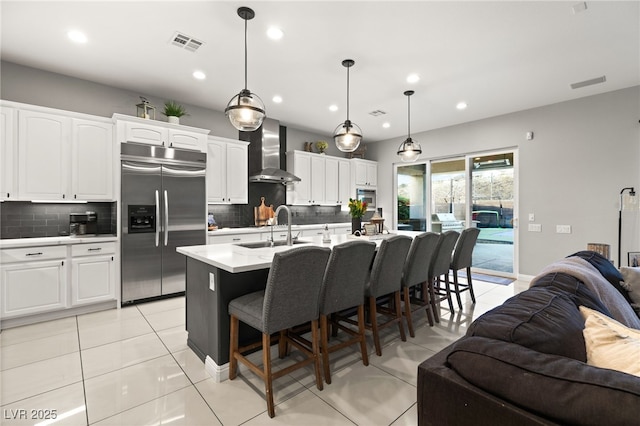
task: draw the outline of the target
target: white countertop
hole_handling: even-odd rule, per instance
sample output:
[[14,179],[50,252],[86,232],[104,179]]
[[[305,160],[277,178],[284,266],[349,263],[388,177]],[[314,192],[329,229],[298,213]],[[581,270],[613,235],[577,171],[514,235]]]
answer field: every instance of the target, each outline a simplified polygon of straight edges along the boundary
[[322,237],[304,237],[300,240],[309,242],[292,246],[282,246],[259,248],[250,248],[242,247],[236,244],[222,244],[178,247],[177,252],[223,270],[233,273],[245,272],[255,270],[269,268],[272,262],[275,253],[297,247],[312,245],[331,248],[335,245],[356,239],[374,241],[378,245],[386,237],[398,234],[412,237],[419,234],[419,232],[409,231],[396,231],[390,234],[368,237],[355,237],[348,235],[331,235],[331,243],[322,243]]
[[8,239],[0,240],[0,248],[16,248],[40,246],[46,246],[63,245],[89,243],[96,243],[117,241],[117,235],[96,235],[72,236],[56,237]]

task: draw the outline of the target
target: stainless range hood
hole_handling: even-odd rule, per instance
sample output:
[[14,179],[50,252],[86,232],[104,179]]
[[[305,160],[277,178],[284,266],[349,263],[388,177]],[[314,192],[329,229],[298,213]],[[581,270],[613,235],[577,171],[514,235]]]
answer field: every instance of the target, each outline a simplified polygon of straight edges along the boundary
[[251,138],[251,144],[261,144],[261,147],[251,147],[250,152],[257,153],[259,150],[261,157],[261,170],[256,173],[251,173],[249,177],[249,182],[276,183],[288,184],[301,181],[301,179],[294,175],[280,168],[280,125],[276,119],[265,119],[259,132],[261,132],[261,137]]

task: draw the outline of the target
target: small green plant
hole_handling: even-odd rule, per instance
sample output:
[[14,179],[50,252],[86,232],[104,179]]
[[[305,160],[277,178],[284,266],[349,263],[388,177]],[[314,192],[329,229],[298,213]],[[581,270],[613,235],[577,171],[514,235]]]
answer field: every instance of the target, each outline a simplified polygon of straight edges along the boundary
[[166,102],[165,101],[163,114],[166,116],[171,116],[180,117],[188,115],[185,108],[181,105],[174,101],[171,100]]
[[328,145],[329,144],[325,141],[317,141],[315,144],[317,149],[322,153],[323,152],[327,149]]

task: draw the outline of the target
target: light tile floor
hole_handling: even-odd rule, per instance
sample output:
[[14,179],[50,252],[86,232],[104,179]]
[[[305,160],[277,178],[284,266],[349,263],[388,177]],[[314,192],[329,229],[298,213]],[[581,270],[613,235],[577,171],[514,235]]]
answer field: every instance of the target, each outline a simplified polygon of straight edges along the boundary
[[[271,419],[267,416],[263,384],[255,375],[242,368],[236,380],[216,383],[207,374],[202,363],[186,345],[184,297],[175,298],[4,330],[0,335],[0,425],[140,425],[161,424],[184,425],[272,425],[276,424],[307,425],[417,425],[416,389],[418,364],[462,336],[473,319],[527,288],[528,283],[517,281],[507,287],[475,280],[476,305],[471,305],[466,292],[464,309],[453,314],[443,307],[441,323],[429,328],[424,315],[418,314],[416,336],[402,343],[395,327],[388,328],[383,336],[383,355],[376,356],[369,338],[370,365],[365,368],[355,347],[332,354],[332,383],[319,392],[315,387],[311,369],[302,369],[275,381],[276,418]],[[53,413],[57,416],[54,422],[39,418]],[[275,358],[277,364],[291,362]]]

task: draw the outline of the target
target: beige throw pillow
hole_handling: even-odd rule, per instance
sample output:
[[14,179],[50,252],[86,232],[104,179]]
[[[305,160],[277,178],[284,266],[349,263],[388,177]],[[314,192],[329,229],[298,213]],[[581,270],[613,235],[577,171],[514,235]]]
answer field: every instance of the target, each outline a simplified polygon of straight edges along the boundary
[[580,305],[580,310],[585,322],[583,333],[586,345],[587,363],[597,367],[616,370],[640,377],[640,330],[631,329],[597,311],[588,308]]
[[624,267],[620,267],[620,272],[624,280],[621,284],[623,288],[625,288],[629,292],[629,296],[633,302],[634,305],[640,305],[640,267],[626,267],[622,266]]

